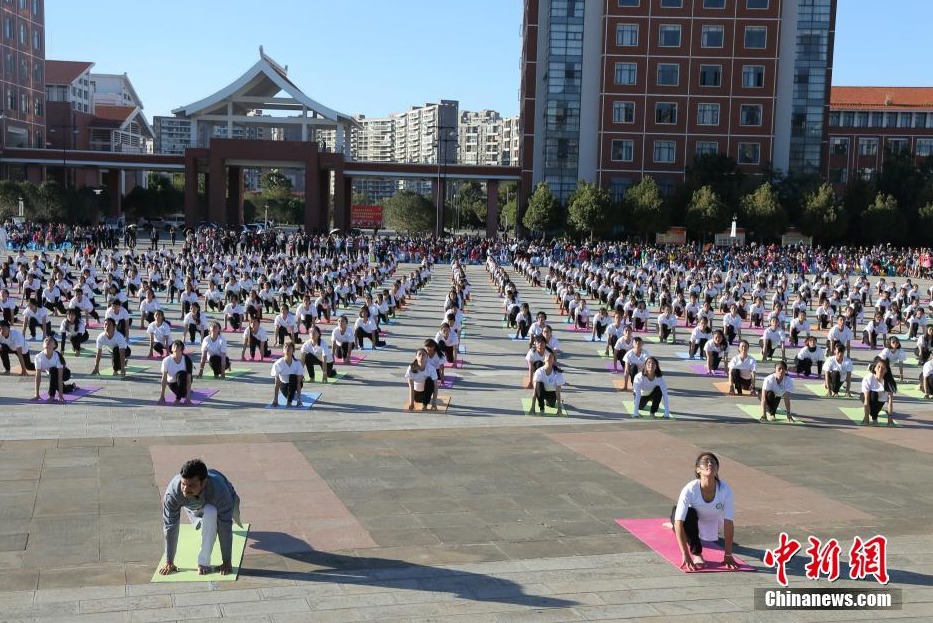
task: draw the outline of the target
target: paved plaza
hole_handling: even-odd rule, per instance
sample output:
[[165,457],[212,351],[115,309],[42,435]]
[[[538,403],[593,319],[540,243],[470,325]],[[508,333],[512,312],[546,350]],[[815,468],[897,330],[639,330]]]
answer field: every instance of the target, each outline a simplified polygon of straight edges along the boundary
[[[839,408],[860,407],[856,399],[827,399],[798,381],[793,407],[802,424],[762,424],[739,407],[755,400],[728,396],[677,356],[689,334],[679,332],[680,345],[646,344],[659,359],[671,390],[672,420],[633,420],[627,410],[632,394],[620,392],[587,333],[571,332],[547,295],[517,279],[522,299],[549,314],[562,344],[569,418],[523,415],[525,343],[511,340],[501,325],[501,304],[481,265],[468,268],[474,294],[465,325],[463,367],[448,370],[455,378],[446,412],[409,412],[403,373],[417,346],[440,325],[450,269],[440,264],[431,283],[387,331],[388,348],[371,351],[336,384],[306,384],[305,392],[322,392],[310,411],[265,409],[271,398],[270,362],[239,362],[240,337],[229,333],[237,378],[195,380],[194,388],[219,390],[199,407],[158,406],[158,360],[146,360],[144,344],[134,344],[132,380],[88,376],[94,357],[68,358],[79,386],[102,389],[69,405],[31,403],[33,377],[0,377],[0,621],[567,621],[642,619],[657,621],[780,621],[933,618],[933,408],[916,395],[897,395],[898,427],[858,427]],[[840,540],[845,556],[854,537],[887,536],[890,586],[904,591],[901,611],[762,612],[754,610],[754,589],[779,586],[761,558],[783,531],[805,544],[809,535]],[[243,499],[242,516],[252,526],[238,581],[150,584],[162,551],[161,492],[183,461],[197,456],[229,476]],[[721,474],[736,494],[736,554],[757,569],[757,573],[684,574],[617,525],[616,518],[667,517],[700,449],[715,451],[722,461]],[[829,587],[805,578],[802,552],[789,567],[791,587]],[[857,348],[854,390],[872,352]],[[831,587],[878,588],[876,582],[843,579]]]

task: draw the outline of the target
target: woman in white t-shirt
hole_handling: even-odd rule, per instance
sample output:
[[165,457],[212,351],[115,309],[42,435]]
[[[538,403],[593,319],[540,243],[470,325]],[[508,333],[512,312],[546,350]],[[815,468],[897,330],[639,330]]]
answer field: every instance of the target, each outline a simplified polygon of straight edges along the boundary
[[899,375],[898,381],[904,383],[904,365],[906,358],[906,351],[903,349],[899,338],[893,336],[888,339],[886,347],[880,352],[879,357],[887,361],[889,369],[893,372],[895,365],[898,367]]
[[211,321],[209,328],[209,334],[201,340],[201,357],[198,378],[202,377],[205,364],[210,365],[212,371],[215,377],[226,378],[226,371],[230,369],[230,360],[227,354],[227,344],[226,339],[221,333],[221,328],[219,322]]
[[843,344],[837,343],[833,355],[825,362],[823,367],[824,381],[824,387],[827,391],[827,396],[836,397],[842,389],[843,383],[845,384],[845,397],[851,397],[851,378],[853,367],[852,360],[845,356],[846,350]]
[[703,542],[711,543],[717,541],[721,531],[723,538],[723,565],[731,570],[739,568],[732,554],[734,535],[734,512],[733,495],[730,487],[719,479],[719,460],[712,452],[702,452],[695,461],[695,479],[685,485],[681,491],[672,513],[671,522],[682,556],[681,568],[692,572],[704,568],[706,564],[702,556]]
[[429,402],[431,410],[437,410],[437,373],[435,368],[427,362],[428,354],[426,348],[419,348],[416,352],[415,359],[407,368],[405,374],[409,389],[408,410],[413,410],[416,402],[422,404],[423,409],[427,409]]
[[184,399],[184,404],[191,405],[191,391],[193,364],[189,356],[184,352],[185,346],[183,340],[175,340],[171,347],[171,354],[163,359],[161,365],[161,390],[159,404],[164,404],[167,386],[175,396],[176,404]]
[[358,347],[362,350],[364,339],[369,339],[374,350],[378,347],[386,345],[380,339],[379,335],[380,333],[376,320],[373,316],[368,306],[365,305],[360,308],[359,316],[355,322],[354,329],[354,333]]
[[154,352],[163,357],[169,353],[171,341],[171,326],[165,319],[164,313],[161,309],[157,309],[154,313],[154,319],[149,324],[146,330],[149,340],[149,351],[148,356],[152,357]]
[[294,357],[294,343],[286,342],[284,346],[284,354],[272,365],[271,374],[274,378],[274,397],[272,403],[273,408],[279,406],[279,397],[280,393],[286,398],[286,406],[292,406],[293,401],[297,401],[297,407],[303,407],[301,391],[303,387],[304,369],[302,362]]
[[315,369],[319,367],[321,372],[322,382],[327,383],[329,377],[336,377],[336,372],[334,364],[334,359],[330,348],[326,342],[321,339],[321,332],[319,326],[313,325],[308,339],[302,346],[300,353],[303,359],[303,362],[311,381],[315,381],[316,376]]
[[341,315],[338,320],[337,326],[333,330],[331,336],[331,347],[335,357],[339,358],[346,363],[350,361],[350,358],[356,342],[353,329],[348,326],[348,319],[346,315]]
[[749,355],[749,343],[744,339],[739,342],[739,353],[729,361],[728,367],[730,380],[729,395],[742,395],[743,390],[747,390],[752,397],[756,396],[755,376],[757,368],[755,359]]
[[562,406],[561,388],[565,383],[562,373],[556,365],[555,353],[547,351],[545,356],[544,364],[535,371],[532,378],[533,386],[530,414],[534,414],[536,406],[543,415],[546,405],[552,408],[556,407],[557,415],[562,415]]
[[668,388],[657,358],[650,356],[646,359],[643,369],[635,377],[633,382],[634,402],[634,417],[639,419],[641,410],[645,408],[650,401],[650,416],[655,417],[660,405],[663,403],[664,411],[663,417],[670,418]]
[[184,331],[188,334],[191,343],[199,343],[198,334],[200,334],[200,340],[208,335],[208,319],[206,315],[201,312],[199,303],[195,302],[191,304],[190,309],[184,317],[183,320]]
[[225,329],[228,324],[234,331],[239,331],[242,324],[245,311],[240,302],[239,297],[235,295],[231,295],[228,303],[224,306],[225,325]]
[[887,360],[878,356],[869,368],[869,373],[863,379],[861,385],[862,399],[864,414],[861,424],[869,424],[869,417],[873,423],[877,423],[878,415],[883,408],[887,411],[887,425],[894,426],[893,413],[893,399],[898,387],[892,375]]
[[920,376],[920,391],[922,391],[924,395],[924,399],[929,399],[933,393],[933,359],[928,359],[923,365]]
[[775,363],[775,370],[773,374],[767,376],[763,382],[761,394],[761,403],[762,411],[760,421],[767,421],[769,416],[772,421],[776,420],[776,412],[778,407],[783,399],[787,415],[787,420],[791,422],[795,421],[792,415],[791,396],[794,390],[793,381],[787,374],[787,365],[782,361]]
[[140,321],[140,328],[143,328],[155,320],[155,312],[161,308],[153,290],[150,288],[147,289],[145,298],[139,303]]
[[49,375],[48,402],[53,401],[57,394],[59,402],[64,402],[64,394],[72,392],[77,388],[75,384],[66,384],[70,379],[71,373],[65,362],[64,355],[57,352],[57,343],[54,337],[48,335],[43,342],[43,350],[38,353],[33,361],[35,368],[35,391],[34,400],[40,400],[40,394],[41,378],[44,372]]

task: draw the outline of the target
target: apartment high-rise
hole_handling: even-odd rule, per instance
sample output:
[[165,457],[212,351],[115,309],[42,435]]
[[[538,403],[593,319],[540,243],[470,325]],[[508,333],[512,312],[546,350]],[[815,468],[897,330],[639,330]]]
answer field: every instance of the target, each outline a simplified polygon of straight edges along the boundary
[[0,38],[0,100],[3,111],[2,123],[2,147],[28,147],[41,148],[45,146],[45,46],[44,25],[45,21],[44,0],[18,0],[0,3],[0,27],[2,31]]
[[[351,141],[351,152],[354,160],[370,162],[393,162],[395,151],[395,121],[392,116],[373,118],[369,118],[361,114],[353,117],[358,125],[352,132]],[[383,178],[360,178],[353,180],[353,194],[367,195],[370,201],[379,202],[395,194],[399,184],[394,180]]]
[[618,195],[646,175],[652,176],[670,193],[698,154],[725,153],[734,158],[742,169],[752,174],[768,166],[785,171],[822,170],[826,155],[826,129],[837,0],[526,0],[523,32],[522,123],[522,166],[526,189],[544,179],[559,198],[565,201],[580,179],[594,181]]

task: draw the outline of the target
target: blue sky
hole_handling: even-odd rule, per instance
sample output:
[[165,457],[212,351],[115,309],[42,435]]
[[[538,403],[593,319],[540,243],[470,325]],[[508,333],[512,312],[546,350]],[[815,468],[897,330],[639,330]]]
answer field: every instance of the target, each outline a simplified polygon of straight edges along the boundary
[[[46,0],[46,54],[49,59],[93,61],[99,73],[127,73],[144,103],[147,117],[170,114],[172,109],[197,101],[231,82],[256,61],[260,44],[272,58],[289,67],[289,77],[313,98],[344,113],[381,116],[440,99],[456,99],[465,110],[494,109],[505,115],[517,114],[520,71],[522,0],[327,0],[270,0],[264,1],[225,0]],[[839,0],[833,84],[840,85],[933,86],[933,68],[929,63],[929,26],[933,21],[933,2],[926,0]]]

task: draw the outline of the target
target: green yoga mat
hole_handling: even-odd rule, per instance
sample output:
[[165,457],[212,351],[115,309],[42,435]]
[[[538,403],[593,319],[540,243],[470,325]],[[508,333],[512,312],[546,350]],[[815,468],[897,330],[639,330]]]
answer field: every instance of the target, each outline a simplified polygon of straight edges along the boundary
[[604,350],[600,349],[599,348],[596,352],[600,358],[608,359],[611,360],[614,358],[613,354],[614,350],[610,349],[610,355],[606,355]]
[[[348,374],[346,371],[338,368],[336,372],[336,377],[328,377],[328,384],[333,384],[346,378]],[[311,380],[307,378],[307,372],[305,375],[306,379],[305,383],[312,383],[320,385],[324,385],[320,369],[319,367],[315,369],[315,380]]]
[[[568,404],[564,403],[562,413],[558,416],[556,407],[550,407],[546,405],[543,415],[538,409],[536,403],[534,416],[557,417],[569,417],[569,413]],[[522,401],[522,412],[524,415],[528,415],[531,408],[532,402],[530,398],[524,398]]]
[[[118,372],[116,374],[108,361],[105,368],[105,363],[102,359],[99,371],[101,376],[120,376]],[[137,374],[145,372],[149,369],[149,366],[132,365],[131,364],[126,366],[126,372],[128,375],[133,374]]]
[[[857,407],[840,407],[840,411],[849,419],[854,423],[861,424],[864,416],[864,408],[861,406]],[[887,411],[883,408],[878,417],[878,425],[881,426],[887,425]],[[896,427],[900,425],[896,418],[894,421]]]
[[[770,420],[761,423],[776,424],[791,424],[804,425],[799,416],[795,416],[793,421],[786,420],[786,411],[782,405],[776,412],[776,420]],[[756,420],[760,421],[761,413],[761,408],[760,404],[750,405],[752,404],[738,404],[738,408]]]
[[[179,570],[166,576],[159,574],[158,569],[165,563],[164,553],[151,579],[151,583],[185,582],[236,581],[240,569],[250,524],[245,524],[241,527],[234,524],[233,529],[232,558],[232,572],[223,577],[217,571],[204,575],[199,575],[197,568],[197,558],[201,544],[201,533],[190,524],[184,523],[179,526],[179,532],[175,563]],[[214,544],[211,560],[212,566],[217,566],[221,564],[220,544],[218,539]]]
[[[659,408],[658,412],[653,417],[650,412],[650,401],[643,410],[642,408],[640,420],[658,420],[675,419],[673,415],[669,418],[664,418],[663,403]],[[623,410],[625,413],[634,417],[635,410],[634,407],[634,399],[630,400],[624,400],[621,402]]]

